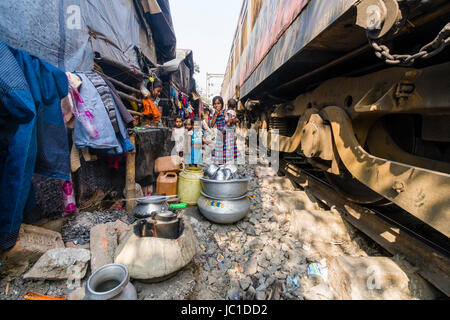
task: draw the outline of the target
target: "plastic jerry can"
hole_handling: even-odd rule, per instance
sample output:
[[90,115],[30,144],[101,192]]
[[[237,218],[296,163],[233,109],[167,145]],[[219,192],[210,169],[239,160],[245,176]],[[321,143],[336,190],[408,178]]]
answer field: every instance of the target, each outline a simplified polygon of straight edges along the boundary
[[155,162],[155,171],[156,173],[165,172],[177,172],[183,170],[184,168],[183,158],[180,157],[176,155],[172,155],[174,156],[169,156],[161,157],[157,158]]
[[177,192],[178,176],[176,172],[161,172],[158,177],[157,179],[156,188],[156,193],[159,194],[165,194],[166,196],[175,195],[177,194]]

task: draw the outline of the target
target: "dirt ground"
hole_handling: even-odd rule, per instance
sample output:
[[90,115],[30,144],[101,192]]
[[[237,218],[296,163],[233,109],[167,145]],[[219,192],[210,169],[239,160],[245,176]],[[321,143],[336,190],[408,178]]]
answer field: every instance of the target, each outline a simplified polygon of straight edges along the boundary
[[[293,212],[280,213],[277,207],[277,186],[263,183],[264,177],[258,178],[255,172],[255,166],[239,167],[240,173],[244,173],[251,177],[249,185],[249,194],[253,196],[251,200],[251,211],[244,219],[234,224],[224,225],[212,223],[203,217],[196,206],[186,208],[183,216],[191,223],[198,241],[198,251],[191,262],[173,277],[162,282],[150,284],[132,280],[138,294],[138,300],[176,300],[201,299],[262,300],[266,299],[303,300],[340,299],[341,295],[327,282],[326,275],[311,274],[308,270],[312,263],[319,264],[325,271],[334,256],[369,257],[389,256],[388,253],[363,234],[344,221],[339,226],[346,234],[337,241],[331,241],[325,244],[319,241],[318,224],[311,224],[311,233],[303,231],[299,234],[297,221]],[[103,212],[81,213],[65,222],[62,234],[65,241],[77,241],[80,246],[89,242],[88,231],[94,225],[119,219],[127,223],[133,223],[133,219],[128,218],[125,211],[115,210]],[[0,280],[0,300],[22,300],[28,290],[52,296],[69,295],[73,290],[67,289],[67,281],[38,281],[18,279],[11,279],[7,277]],[[327,213],[331,214],[333,210],[324,206],[311,195],[307,195],[308,202],[302,205],[315,214]],[[419,299],[424,297],[412,290],[409,299]],[[83,288],[90,273],[90,269],[81,283]]]

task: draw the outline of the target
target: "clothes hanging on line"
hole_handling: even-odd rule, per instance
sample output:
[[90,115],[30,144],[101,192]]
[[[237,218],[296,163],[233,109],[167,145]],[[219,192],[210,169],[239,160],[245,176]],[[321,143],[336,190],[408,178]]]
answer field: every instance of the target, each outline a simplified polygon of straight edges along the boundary
[[106,83],[100,75],[94,72],[84,72],[84,75],[87,76],[97,90],[100,96],[104,106],[107,112],[115,133],[119,133],[119,126],[118,128],[116,109],[114,106],[113,96],[112,96],[110,88],[108,87]]
[[97,137],[91,135],[81,123],[80,121],[75,121],[74,132],[74,143],[78,149],[83,149],[89,147],[95,149],[108,149],[119,148],[119,143],[116,138],[114,129],[99,93],[93,84],[85,74],[81,73],[76,73],[81,79],[83,84],[80,89],[80,94],[84,102],[84,107],[85,111],[89,116],[93,126],[99,134]]
[[133,128],[135,119],[133,117],[123,103],[119,96],[115,87],[114,86],[107,78],[103,76],[102,75],[103,79],[110,89],[112,96],[117,107],[123,120],[128,128]]

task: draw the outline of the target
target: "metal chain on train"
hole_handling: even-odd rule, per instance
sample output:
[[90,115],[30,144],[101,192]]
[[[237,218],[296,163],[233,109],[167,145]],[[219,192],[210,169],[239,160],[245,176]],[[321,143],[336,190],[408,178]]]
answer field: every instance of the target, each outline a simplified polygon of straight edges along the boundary
[[376,50],[375,55],[381,59],[385,59],[386,63],[394,65],[399,65],[408,66],[413,64],[415,60],[420,58],[425,59],[430,58],[441,52],[450,42],[450,23],[449,21],[439,33],[435,39],[431,42],[422,47],[417,53],[413,54],[391,54],[389,49],[386,45],[382,45],[373,40],[369,38],[369,42],[371,46]]

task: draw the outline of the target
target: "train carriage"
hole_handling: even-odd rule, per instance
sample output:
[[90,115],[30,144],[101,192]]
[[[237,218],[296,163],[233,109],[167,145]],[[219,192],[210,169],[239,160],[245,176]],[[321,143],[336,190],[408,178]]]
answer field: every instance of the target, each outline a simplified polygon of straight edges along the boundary
[[[317,170],[321,170],[328,181],[337,191],[351,201],[370,205],[393,204],[448,238],[450,234],[450,90],[450,2],[445,0],[264,0],[244,0],[222,87],[222,96],[227,99],[233,97],[238,99],[244,128],[265,129],[278,129],[280,154],[301,157]],[[275,135],[269,132],[267,146]]]

